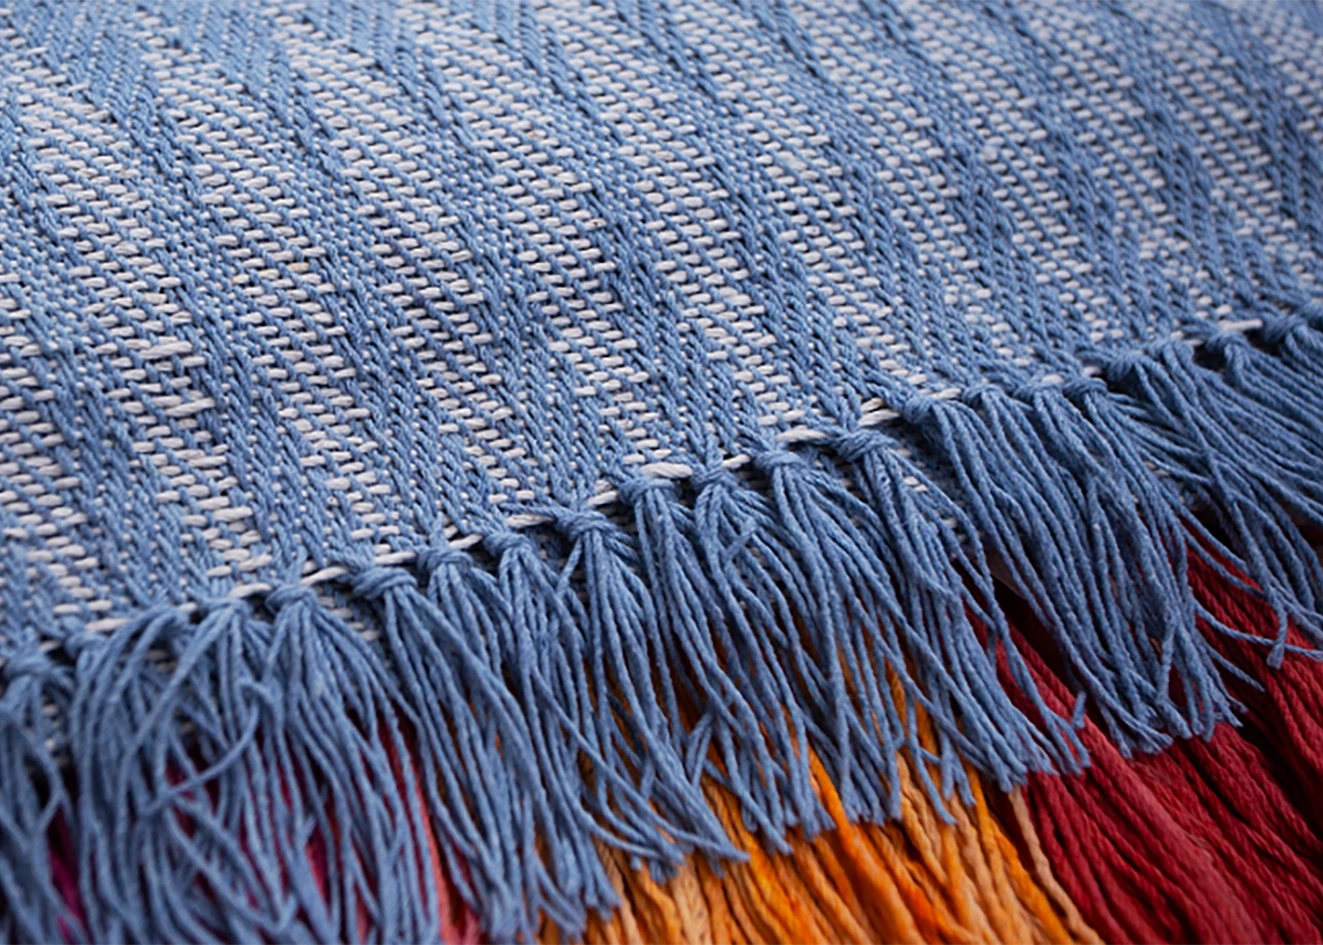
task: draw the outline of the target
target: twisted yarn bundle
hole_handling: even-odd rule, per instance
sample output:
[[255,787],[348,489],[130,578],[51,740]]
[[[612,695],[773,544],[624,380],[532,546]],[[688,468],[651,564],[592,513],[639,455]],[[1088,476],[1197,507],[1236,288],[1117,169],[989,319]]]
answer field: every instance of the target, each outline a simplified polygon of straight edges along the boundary
[[[918,802],[953,838],[988,812],[984,792],[1046,798],[1093,759],[1182,751],[1271,704],[1262,687],[1299,686],[1323,634],[1323,324],[1323,16],[1306,4],[796,2],[424,2],[420,0],[9,0],[0,13],[0,924],[10,939],[433,939],[482,932],[495,940],[602,931],[632,870],[645,885],[766,855],[799,857],[822,831],[911,821]],[[1013,868],[1003,883],[1036,904],[991,932],[1095,933]],[[982,934],[957,914],[932,926]]]

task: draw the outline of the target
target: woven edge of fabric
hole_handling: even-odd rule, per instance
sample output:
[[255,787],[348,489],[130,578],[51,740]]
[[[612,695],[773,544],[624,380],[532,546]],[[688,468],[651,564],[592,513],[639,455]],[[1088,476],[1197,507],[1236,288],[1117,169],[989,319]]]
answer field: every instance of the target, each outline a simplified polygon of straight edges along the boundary
[[[149,927],[202,938],[216,899],[246,904],[226,935],[270,935],[280,920],[261,911],[306,849],[305,818],[339,824],[338,876],[350,894],[326,900],[312,886],[295,894],[328,938],[349,930],[348,902],[367,897],[381,938],[432,938],[442,911],[427,879],[433,848],[492,939],[534,938],[544,915],[572,937],[582,933],[589,910],[611,910],[617,895],[598,842],[665,872],[696,853],[719,860],[744,856],[706,794],[708,780],[730,793],[747,828],[775,851],[792,828],[812,837],[833,822],[814,787],[810,758],[819,758],[847,819],[880,822],[899,815],[903,763],[937,804],[954,794],[972,801],[966,762],[1001,789],[1088,763],[1078,730],[1089,716],[1125,751],[1160,749],[1174,737],[1208,735],[1239,708],[1225,682],[1240,673],[1203,631],[1255,641],[1273,664],[1319,643],[1319,564],[1306,532],[1323,524],[1323,317],[1308,311],[1247,337],[1230,333],[1157,345],[1144,353],[1102,363],[1092,381],[1009,390],[988,384],[953,401],[914,398],[896,421],[919,445],[873,430],[841,431],[725,466],[621,483],[615,509],[553,509],[527,529],[483,536],[480,547],[423,549],[399,565],[347,561],[318,586],[292,585],[182,608],[152,607],[102,635],[80,637],[58,673],[6,665],[5,769],[30,771],[4,799],[16,851],[41,850],[56,818],[81,837],[80,879],[108,898],[152,903],[97,936],[143,937]],[[1075,701],[1065,715],[1042,698],[995,597],[998,580],[1023,595],[1053,642]],[[1191,554],[1272,608],[1279,633],[1260,639],[1228,627],[1195,600],[1186,571]],[[16,871],[34,934],[53,929],[60,895],[48,870]],[[209,879],[165,903],[150,891],[160,870],[184,868]],[[68,744],[47,741],[51,710],[65,717]]]

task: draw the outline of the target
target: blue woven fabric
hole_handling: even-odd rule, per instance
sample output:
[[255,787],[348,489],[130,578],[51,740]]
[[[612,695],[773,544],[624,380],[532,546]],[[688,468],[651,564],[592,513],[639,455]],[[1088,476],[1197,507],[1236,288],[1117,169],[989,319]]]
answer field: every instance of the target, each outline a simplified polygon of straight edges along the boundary
[[[1157,750],[1236,715],[1210,632],[1184,576],[1191,553],[1255,589],[1281,617],[1265,661],[1318,643],[1323,576],[1309,537],[1323,522],[1323,21],[1306,5],[793,2],[437,3],[408,0],[8,2],[0,13],[0,928],[5,939],[341,939],[361,934],[353,903],[367,903],[373,937],[419,941],[439,928],[424,827],[494,939],[531,934],[544,915],[571,934],[615,900],[597,845],[613,844],[661,871],[688,855],[739,856],[702,792],[705,778],[726,784],[765,844],[828,825],[807,773],[810,750],[822,759],[850,816],[882,821],[900,808],[897,758],[908,754],[936,798],[965,790],[966,762],[1002,785],[1088,763],[1074,730],[1088,712],[1127,750]],[[1000,583],[1029,600],[1079,698],[1074,719],[1041,706],[995,598]],[[325,895],[307,872],[312,835],[337,836]],[[74,911],[48,866],[57,845],[79,863]],[[934,721],[937,749],[919,744],[916,708]]]

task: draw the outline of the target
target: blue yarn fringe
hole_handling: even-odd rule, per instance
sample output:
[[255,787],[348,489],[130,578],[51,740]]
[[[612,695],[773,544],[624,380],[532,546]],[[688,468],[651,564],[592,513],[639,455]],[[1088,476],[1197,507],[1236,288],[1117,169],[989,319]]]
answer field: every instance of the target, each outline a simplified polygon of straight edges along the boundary
[[[1196,350],[1182,341],[1098,362],[1102,377],[1022,388],[978,387],[953,402],[911,399],[901,406],[901,428],[923,440],[915,454],[879,430],[832,431],[808,449],[758,452],[747,475],[714,466],[680,482],[633,478],[621,483],[617,518],[590,510],[543,509],[550,527],[488,535],[482,554],[430,547],[408,569],[350,562],[337,590],[373,634],[365,635],[324,598],[298,586],[275,590],[255,605],[229,599],[190,613],[163,605],[108,633],[71,635],[62,662],[39,655],[6,663],[0,702],[0,896],[7,907],[0,928],[8,939],[357,939],[361,908],[372,939],[434,939],[442,922],[425,840],[429,824],[452,878],[493,939],[533,938],[544,916],[577,936],[589,909],[610,911],[616,898],[597,845],[613,844],[663,873],[696,851],[719,860],[741,857],[703,795],[711,778],[738,797],[747,824],[775,848],[793,826],[812,833],[830,825],[809,778],[809,753],[821,757],[851,817],[879,821],[899,813],[898,755],[905,753],[935,799],[968,792],[966,763],[1006,788],[1035,771],[1071,770],[1088,761],[1074,733],[1087,709],[1125,750],[1157,750],[1174,737],[1205,736],[1239,709],[1224,683],[1230,673],[1196,623],[1207,618],[1185,580],[1188,556],[1197,553],[1276,608],[1281,632],[1263,645],[1270,664],[1320,644],[1323,573],[1308,534],[1323,524],[1323,323],[1312,311],[1273,319],[1252,339],[1211,332]],[[995,598],[998,580],[1026,598],[1049,632],[1080,703],[1071,720],[1054,715],[1037,696]],[[68,910],[48,865],[61,828],[73,839],[81,915]],[[305,866],[314,837],[326,843],[330,877],[324,892]],[[997,672],[1001,660],[1031,710],[1017,710]],[[933,722],[937,746],[929,751],[918,739],[917,707]],[[47,711],[60,714],[70,741],[56,745]]]

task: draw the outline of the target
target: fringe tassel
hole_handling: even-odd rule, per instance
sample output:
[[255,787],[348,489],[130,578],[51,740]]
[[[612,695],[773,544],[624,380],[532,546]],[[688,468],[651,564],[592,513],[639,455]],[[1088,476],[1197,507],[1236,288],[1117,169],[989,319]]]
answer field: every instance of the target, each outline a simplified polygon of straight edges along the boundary
[[[907,772],[902,777],[902,816],[887,827],[850,823],[818,759],[811,758],[816,790],[835,822],[831,830],[811,840],[793,832],[788,853],[767,852],[736,821],[724,820],[751,859],[718,875],[703,859],[691,859],[668,882],[658,882],[647,869],[631,870],[620,854],[605,850],[622,905],[610,919],[593,918],[584,940],[591,945],[628,941],[682,942],[857,941],[1100,941],[1054,873],[1053,860],[1108,940],[1185,940],[1197,935],[1232,941],[1311,941],[1323,936],[1323,846],[1317,821],[1294,806],[1288,788],[1315,752],[1316,740],[1292,741],[1320,724],[1316,698],[1323,693],[1323,666],[1295,656],[1278,671],[1255,670],[1262,685],[1240,678],[1231,684],[1248,708],[1246,730],[1220,726],[1211,741],[1187,740],[1158,755],[1123,759],[1089,722],[1084,737],[1094,751],[1095,767],[1077,778],[1034,778],[1027,793],[1017,789],[989,805],[980,778],[971,775],[972,807],[955,800],[938,809]],[[1239,582],[1228,582],[1206,558],[1192,554],[1189,571],[1196,601],[1217,625],[1240,636],[1211,636],[1228,657],[1248,659],[1257,649],[1241,636],[1272,639],[1277,622],[1270,606]],[[1041,659],[1031,655],[1028,665],[1052,702],[1067,692]],[[1016,635],[1043,636],[1032,618],[1013,605]],[[709,787],[713,808],[733,814],[738,807],[729,791]],[[1282,749],[1271,761],[1256,745],[1271,734]],[[1308,698],[1303,702],[1275,691],[1292,681]],[[1163,881],[1164,874],[1185,869],[1194,873]],[[921,739],[928,745],[932,736],[921,720]],[[1171,856],[1183,857],[1187,867],[1167,863]]]
[[[619,522],[594,510],[530,509],[551,526],[486,536],[490,570],[471,552],[425,548],[412,569],[348,561],[338,587],[377,637],[370,644],[307,589],[278,588],[256,610],[228,602],[194,621],[173,609],[150,610],[109,635],[71,634],[66,667],[43,655],[6,664],[2,725],[26,734],[5,740],[4,771],[24,786],[3,801],[0,827],[36,849],[60,812],[74,837],[85,932],[97,938],[356,937],[358,908],[382,937],[432,938],[446,911],[433,885],[433,850],[493,939],[533,938],[545,914],[570,937],[618,898],[603,844],[665,875],[694,853],[737,862],[757,839],[785,853],[828,826],[902,818],[917,789],[951,830],[953,794],[967,812],[977,803],[968,764],[1005,790],[1032,778],[1033,790],[1086,791],[1034,773],[1078,770],[1088,747],[1121,764],[1112,744],[1084,724],[1087,705],[1123,752],[1163,747],[1173,735],[1208,735],[1240,707],[1228,684],[1246,675],[1220,641],[1249,639],[1198,602],[1190,589],[1189,556],[1252,591],[1277,621],[1266,649],[1272,662],[1319,643],[1318,566],[1301,529],[1323,525],[1323,458],[1309,421],[1323,367],[1307,358],[1316,330],[1301,324],[1280,345],[1286,367],[1275,387],[1246,393],[1278,354],[1238,347],[1221,374],[1197,363],[1183,342],[1103,365],[1106,379],[1010,391],[982,386],[955,403],[915,398],[902,405],[901,428],[923,433],[929,455],[909,460],[896,440],[864,430],[815,434],[807,446],[759,452],[740,477],[721,467],[696,471],[683,483],[630,479],[620,487]],[[999,928],[959,903],[920,905],[928,887],[874,851],[872,864],[903,908],[880,924],[902,939],[925,923],[955,935]],[[0,850],[0,892],[24,906],[12,924],[44,934],[74,921],[52,876],[19,876],[26,855]],[[1011,630],[994,593],[993,567],[1031,603],[1063,665],[1061,684]],[[324,893],[298,863],[319,835],[336,879]],[[1220,883],[1206,856],[1190,862],[1189,882]],[[831,923],[818,899],[790,919]],[[74,791],[58,784],[56,754],[67,757]],[[1156,818],[1160,805],[1143,791],[1140,820]],[[1125,837],[1080,835],[1106,852]],[[48,704],[63,714],[58,728],[35,717]],[[945,852],[929,857],[932,877],[948,869]],[[1189,503],[1212,513],[1218,528],[1204,527]],[[419,766],[401,764],[412,741]]]
[[37,653],[23,658],[10,657],[0,669],[0,784],[4,795],[0,802],[0,937],[7,941],[67,941],[85,937],[86,917],[77,901],[76,872],[69,864],[70,824],[74,822],[74,802],[50,746],[56,734],[56,715],[66,713],[74,686],[71,672],[59,670]]
[[[1314,787],[1323,782],[1323,668],[1311,653],[1290,655],[1277,670],[1250,672],[1251,680],[1236,682],[1237,697],[1245,704],[1242,733],[1272,762],[1275,781],[1286,786],[1313,828],[1299,833],[1300,841],[1308,844],[1307,853],[1323,865],[1323,854],[1314,850],[1314,836],[1323,836],[1323,797]],[[1224,578],[1211,564],[1192,561],[1191,576],[1197,595],[1213,621],[1237,629],[1252,639],[1265,640],[1275,638],[1278,620],[1267,602],[1248,588]],[[1248,640],[1221,635],[1217,644],[1228,660],[1250,667],[1259,645]]]
[[[1210,511],[1225,542],[1186,515],[1188,540],[1179,564],[1192,552],[1210,562],[1226,562],[1222,575],[1244,574],[1271,606],[1277,618],[1277,632],[1271,638],[1269,665],[1278,666],[1288,649],[1287,627],[1292,624],[1312,649],[1323,639],[1320,605],[1323,596],[1323,567],[1305,532],[1323,530],[1323,452],[1316,431],[1298,418],[1317,414],[1320,398],[1296,385],[1270,384],[1251,395],[1240,389],[1249,364],[1261,378],[1284,367],[1276,356],[1240,342],[1219,342],[1220,334],[1213,342],[1238,368],[1224,373],[1197,365],[1190,345],[1172,342],[1156,347],[1152,355],[1110,361],[1105,370],[1122,395],[1109,415],[1113,439],[1124,437],[1142,445],[1144,460],[1179,489],[1170,490],[1192,509]],[[1323,377],[1323,362],[1316,362],[1312,368],[1316,392]]]
[[[771,500],[723,471],[697,478],[692,536],[725,603],[724,623],[745,626],[765,664],[782,677],[780,696],[763,707],[764,715],[779,714],[794,705],[808,728],[810,746],[821,755],[850,814],[879,820],[896,814],[897,751],[904,748],[914,759],[935,760],[945,789],[964,779],[959,756],[968,757],[1002,783],[1015,783],[1028,770],[1068,757],[1061,721],[1051,726],[1052,740],[1015,708],[997,683],[994,666],[962,610],[967,591],[955,570],[925,573],[892,558],[888,534],[908,528],[910,544],[919,544],[944,524],[920,519],[888,524],[833,476],[792,452],[762,453],[754,462],[767,479]],[[901,709],[885,678],[897,674],[905,699],[939,720],[934,754],[918,744],[914,717]],[[763,694],[769,678],[740,679],[742,692]],[[903,483],[874,483],[872,492],[898,489]],[[741,672],[742,660],[726,659],[727,672]]]
[[[1012,833],[1003,828],[984,798],[979,778],[970,778],[977,800],[970,809],[957,802],[950,807],[955,823],[945,824],[939,811],[928,804],[926,792],[909,781],[907,794],[915,798],[898,824],[882,827],[845,821],[811,840],[792,833],[789,853],[766,852],[745,832],[750,862],[728,865],[720,875],[704,858],[694,857],[666,882],[658,882],[647,869],[629,869],[614,851],[603,851],[614,871],[622,905],[608,918],[590,919],[583,941],[589,945],[632,942],[676,943],[853,942],[1100,942],[1059,888],[1044,858],[1025,866]],[[713,806],[734,812],[737,802],[728,791],[712,788]],[[840,813],[840,802],[823,776],[824,804]],[[553,927],[544,928],[544,945],[560,941]]]
[[[1185,741],[1160,754],[1125,760],[1090,720],[1081,733],[1091,755],[1091,767],[1081,774],[1055,778],[1033,775],[1026,790],[1028,811],[1056,875],[1086,917],[1108,941],[1306,941],[1319,939],[1323,886],[1316,832],[1293,806],[1261,752],[1229,726],[1220,726],[1211,740]],[[1051,701],[1063,701],[1067,691],[1041,660],[1031,656],[1040,690]],[[1016,625],[1031,626],[1033,618],[1025,614]]]
[[[1073,679],[1083,687],[1119,743],[1151,750],[1162,748],[1172,736],[1207,730],[1232,710],[1205,644],[1196,631],[1188,589],[1180,587],[1182,575],[1171,566],[1170,541],[1180,532],[1170,522],[1179,498],[1162,492],[1134,452],[1118,454],[1090,420],[1061,390],[1043,386],[1014,397],[991,387],[969,392],[963,402],[930,404],[919,427],[927,443],[950,472],[952,493],[966,502],[975,532],[1005,569],[1008,583],[1027,598],[1068,662]],[[1106,397],[1083,387],[1069,392],[1078,397]],[[1171,683],[1174,672],[1184,684],[1174,693]]]
[[277,592],[266,602],[277,611],[271,623],[258,619],[245,603],[225,602],[195,621],[173,608],[158,608],[104,637],[84,638],[73,668],[73,696],[65,706],[71,768],[59,776],[68,780],[79,912],[64,910],[58,940],[176,940],[387,939],[436,940],[449,921],[412,769],[399,762],[410,755],[393,680],[368,645],[307,591]]

